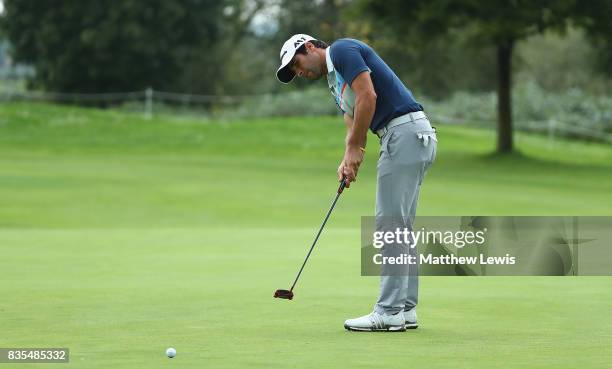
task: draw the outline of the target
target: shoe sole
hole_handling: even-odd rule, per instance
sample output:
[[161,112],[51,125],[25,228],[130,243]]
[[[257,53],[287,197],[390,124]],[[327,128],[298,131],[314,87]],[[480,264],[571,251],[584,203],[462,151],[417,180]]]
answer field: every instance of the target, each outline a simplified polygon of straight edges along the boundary
[[410,323],[406,322],[405,326],[406,330],[415,329],[419,328],[418,327],[418,323],[414,322],[416,323]]
[[405,331],[407,327],[403,325],[401,326],[391,326],[383,328],[366,328],[352,327],[345,324],[344,328],[349,331],[360,332],[401,332]]

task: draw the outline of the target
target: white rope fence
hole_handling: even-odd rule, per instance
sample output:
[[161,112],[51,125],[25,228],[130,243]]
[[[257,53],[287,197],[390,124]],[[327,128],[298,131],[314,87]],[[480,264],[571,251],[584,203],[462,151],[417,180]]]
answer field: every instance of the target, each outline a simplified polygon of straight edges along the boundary
[[4,101],[19,100],[46,101],[69,102],[106,102],[125,101],[142,99],[145,95],[145,91],[140,91],[113,93],[65,93],[51,92],[29,91],[2,91],[0,94],[0,100]]
[[[518,131],[535,132],[546,134],[551,142],[555,141],[557,138],[566,137],[579,137],[608,143],[612,143],[612,134],[599,130],[593,129],[586,127],[559,121],[555,119],[550,119],[543,121],[514,121],[513,129]],[[447,124],[484,127],[496,127],[495,118],[489,120],[453,117],[444,115],[434,114],[427,114],[435,121],[443,122]]]
[[271,94],[247,95],[213,95],[191,94],[178,93],[154,90],[151,87],[144,90],[125,92],[99,93],[70,93],[10,90],[0,91],[0,101],[38,101],[72,103],[121,103],[134,101],[143,103],[143,113],[146,119],[150,119],[153,115],[155,102],[159,102],[172,103],[178,105],[187,105],[220,104],[225,105],[234,104],[238,104],[250,98],[260,98],[264,96],[274,96]]
[[[153,115],[155,102],[164,102],[179,105],[217,104],[226,105],[235,105],[244,102],[248,99],[261,99],[267,97],[276,97],[272,94],[238,95],[211,95],[187,94],[153,90],[152,88],[139,91],[107,93],[69,93],[30,91],[0,91],[0,101],[32,101],[100,103],[107,103],[142,102],[144,117],[150,119]],[[546,134],[552,143],[559,137],[579,137],[608,143],[612,143],[612,134],[599,130],[559,121],[554,119],[544,121],[515,122],[514,129],[519,131],[536,132]],[[452,117],[433,113],[429,114],[433,122],[442,122],[446,124],[473,126],[492,128],[496,127],[494,118],[487,119]]]
[[152,88],[148,88],[140,91],[104,93],[65,93],[53,92],[31,91],[0,91],[0,101],[21,100],[49,101],[66,102],[109,102],[139,100],[150,100],[176,102],[211,103],[236,103],[248,98],[260,97],[265,95],[206,95],[177,93],[154,90]]

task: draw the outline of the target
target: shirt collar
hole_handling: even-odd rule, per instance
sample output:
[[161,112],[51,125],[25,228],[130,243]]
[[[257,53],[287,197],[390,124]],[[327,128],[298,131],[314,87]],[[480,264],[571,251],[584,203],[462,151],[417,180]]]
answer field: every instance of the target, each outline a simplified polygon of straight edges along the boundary
[[326,58],[326,62],[327,66],[328,74],[334,71],[334,67],[331,59],[330,52],[330,47],[327,47],[325,50]]

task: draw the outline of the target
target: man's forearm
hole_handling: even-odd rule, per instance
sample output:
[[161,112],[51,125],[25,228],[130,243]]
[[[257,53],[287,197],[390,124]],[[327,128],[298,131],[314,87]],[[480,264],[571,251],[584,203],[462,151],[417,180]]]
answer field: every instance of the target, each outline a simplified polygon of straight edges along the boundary
[[354,78],[351,88],[355,91],[355,102],[353,118],[345,116],[345,120],[347,123],[347,133],[345,153],[342,161],[338,170],[338,175],[339,179],[347,179],[347,189],[350,185],[350,182],[355,182],[358,170],[364,158],[367,135],[370,123],[373,117],[376,106],[376,94],[372,82],[368,73],[364,71]]
[[348,143],[351,133],[353,125],[353,118],[347,114],[345,112],[343,116],[344,118],[344,120],[346,127],[345,144],[348,145]]
[[371,94],[365,94],[361,95],[357,95],[355,102],[354,115],[352,122],[352,126],[347,135],[346,145],[364,148],[366,147],[367,133],[371,121],[374,115],[376,104],[376,96]]

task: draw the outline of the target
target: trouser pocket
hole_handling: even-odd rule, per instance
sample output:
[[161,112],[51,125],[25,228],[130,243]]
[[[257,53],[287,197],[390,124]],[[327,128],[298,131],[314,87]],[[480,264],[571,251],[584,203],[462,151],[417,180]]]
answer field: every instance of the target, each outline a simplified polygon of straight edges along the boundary
[[435,129],[430,129],[432,130],[428,130],[416,132],[417,138],[420,140],[424,147],[427,147],[431,141],[437,143],[437,137]]
[[426,165],[427,169],[434,161],[436,157],[437,151],[437,134],[435,128],[430,128],[432,129],[423,130],[416,132],[416,136],[418,141],[425,149],[429,149],[428,159]]

